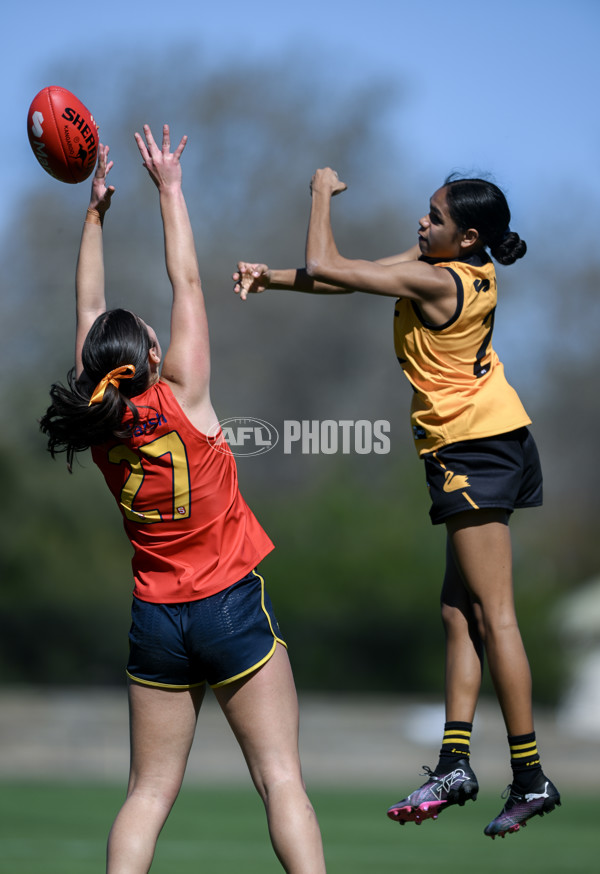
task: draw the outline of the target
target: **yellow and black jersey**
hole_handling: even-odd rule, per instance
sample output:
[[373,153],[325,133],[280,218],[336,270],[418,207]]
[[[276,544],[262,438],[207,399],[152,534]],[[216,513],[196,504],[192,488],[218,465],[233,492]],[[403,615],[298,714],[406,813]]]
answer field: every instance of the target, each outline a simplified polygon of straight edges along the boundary
[[464,261],[436,261],[435,266],[449,271],[456,283],[457,303],[455,313],[449,321],[439,326],[428,324],[415,301],[399,299],[395,306],[394,337],[396,353],[403,370],[414,390],[411,412],[411,422],[417,450],[421,455],[455,442],[507,433],[531,422],[516,392],[506,380],[503,367],[491,345],[497,296],[497,286],[494,266],[488,255],[476,255]]

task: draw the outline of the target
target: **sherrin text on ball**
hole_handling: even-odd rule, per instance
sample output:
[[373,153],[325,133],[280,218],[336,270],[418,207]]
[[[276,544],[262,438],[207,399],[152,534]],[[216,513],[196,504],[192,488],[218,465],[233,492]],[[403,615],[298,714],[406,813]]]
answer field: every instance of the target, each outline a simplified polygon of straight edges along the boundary
[[58,86],[49,86],[42,89],[34,98],[29,108],[27,123],[28,138],[34,154],[41,166],[52,176],[62,182],[73,184],[81,182],[89,177],[95,166],[98,147],[98,129],[92,114],[71,91]]

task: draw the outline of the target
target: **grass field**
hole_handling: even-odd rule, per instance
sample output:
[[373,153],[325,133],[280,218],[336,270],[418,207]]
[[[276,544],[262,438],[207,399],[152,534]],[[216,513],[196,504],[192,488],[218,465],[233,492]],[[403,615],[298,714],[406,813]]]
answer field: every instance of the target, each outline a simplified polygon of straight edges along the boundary
[[[597,868],[597,815],[600,805],[598,797],[563,794],[563,805],[548,817],[533,819],[523,832],[493,841],[483,836],[482,828],[502,807],[499,797],[481,796],[476,803],[450,810],[435,822],[400,827],[386,818],[384,809],[395,800],[386,790],[340,789],[310,792],[321,823],[329,874],[413,874],[442,871],[446,874],[566,874],[588,874]],[[106,835],[122,797],[122,790],[108,785],[4,783],[0,785],[0,873],[11,874],[102,874]],[[151,874],[276,874],[281,871],[269,844],[262,804],[252,789],[205,788],[185,787],[161,836]]]

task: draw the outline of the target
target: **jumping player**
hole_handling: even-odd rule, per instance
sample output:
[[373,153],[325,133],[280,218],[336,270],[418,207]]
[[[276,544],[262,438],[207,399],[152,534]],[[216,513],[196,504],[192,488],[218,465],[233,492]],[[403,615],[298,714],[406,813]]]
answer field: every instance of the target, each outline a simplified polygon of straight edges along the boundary
[[510,212],[503,192],[487,180],[450,178],[431,197],[428,213],[419,222],[418,244],[401,254],[374,262],[343,257],[338,251],[331,226],[331,198],[347,188],[328,167],[315,173],[311,182],[312,204],[306,249],[306,269],[271,270],[264,264],[240,262],[234,276],[235,290],[241,297],[270,288],[319,293],[362,292],[395,297],[394,336],[397,357],[414,390],[411,417],[416,449],[423,460],[432,503],[430,513],[433,524],[445,524],[447,532],[447,560],[440,605],[446,638],[445,724],[438,764],[423,785],[388,810],[388,816],[401,823],[434,818],[449,806],[477,798],[478,782],[470,764],[470,737],[482,676],[484,650],[506,725],[513,775],[504,809],[483,831],[491,837],[517,831],[532,816],[550,811],[560,804],[560,793],[542,771],[533,724],[530,669],[517,622],[514,605],[509,517],[516,507],[539,506],[542,501],[542,475],[536,446],[527,426],[531,423],[491,344],[497,295],[495,268],[488,252],[501,264],[508,265],[525,254],[526,244],[509,228]]
[[273,545],[239,493],[235,461],[221,434],[209,394],[210,359],[207,321],[192,231],[181,186],[181,157],[187,137],[171,153],[169,129],[165,124],[161,149],[156,145],[149,127],[135,137],[143,162],[158,191],[164,231],[166,267],[173,293],[170,344],[164,358],[155,331],[127,309],[105,310],[102,226],[114,189],[105,182],[113,162],[107,163],[108,147],[101,145],[80,247],[76,279],[77,316],[75,369],[69,373],[68,387],[56,383],[51,390],[52,403],[41,422],[51,453],[66,451],[69,466],[76,452],[89,448],[120,508],[133,549],[134,593],[127,674],[131,725],[131,765],[127,797],[109,833],[107,874],[146,874],[150,869],[156,842],[181,786],[206,685],[210,685],[242,749],[253,781],[265,804],[272,845],[286,873],[319,874],[326,872],[318,823],[303,784],[298,753],[298,702],[286,649],[257,565]]

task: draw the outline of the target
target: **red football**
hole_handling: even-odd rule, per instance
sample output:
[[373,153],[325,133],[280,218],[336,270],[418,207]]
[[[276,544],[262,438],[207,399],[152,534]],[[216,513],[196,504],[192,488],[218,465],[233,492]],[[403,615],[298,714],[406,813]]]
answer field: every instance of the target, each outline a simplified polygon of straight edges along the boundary
[[81,182],[90,176],[95,166],[98,146],[98,130],[93,117],[87,108],[67,89],[56,86],[50,86],[42,89],[34,98],[29,109],[27,123],[29,141],[35,156],[40,164],[50,175],[63,182],[72,184]]

